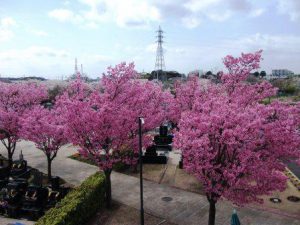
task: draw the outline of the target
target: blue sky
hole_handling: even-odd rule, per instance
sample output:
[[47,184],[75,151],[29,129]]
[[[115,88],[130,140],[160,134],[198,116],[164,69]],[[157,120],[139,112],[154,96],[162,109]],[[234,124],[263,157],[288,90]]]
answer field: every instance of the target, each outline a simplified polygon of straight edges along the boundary
[[77,57],[79,65],[83,63],[84,71],[91,77],[98,77],[105,71],[107,67],[124,61],[129,62],[135,61],[137,71],[149,71],[154,70],[156,45],[155,40],[155,32],[160,24],[165,33],[165,41],[164,45],[166,70],[175,70],[186,73],[195,69],[216,71],[222,69],[222,58],[229,54],[238,55],[242,52],[249,52],[264,49],[263,60],[261,67],[269,73],[271,69],[286,68],[300,74],[300,0],[75,0],[71,1],[63,0],[42,1],[38,0],[0,0],[0,75],[5,76],[21,76],[25,75],[42,76],[49,78],[55,78],[72,74],[74,70],[74,58]]

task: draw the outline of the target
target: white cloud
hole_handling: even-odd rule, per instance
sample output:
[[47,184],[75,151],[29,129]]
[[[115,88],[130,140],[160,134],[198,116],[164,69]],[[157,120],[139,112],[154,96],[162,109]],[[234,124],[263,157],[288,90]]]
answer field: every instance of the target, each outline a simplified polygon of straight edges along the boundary
[[13,26],[16,26],[16,23],[14,19],[10,17],[4,17],[6,18],[2,18],[1,21],[1,27],[5,28],[9,28]]
[[[260,49],[263,49],[263,56],[264,60],[261,63],[261,68],[270,73],[272,69],[279,68],[286,68],[296,72],[300,71],[299,61],[300,49],[300,35],[274,35],[257,33],[249,36],[243,36],[239,38],[233,38],[218,40],[208,43],[188,44],[179,46],[168,46],[166,54],[165,53],[166,68],[169,69],[187,72],[193,69],[197,69],[210,70],[215,67],[219,69],[223,68],[222,62],[222,58],[228,54],[238,56],[243,52],[254,52]],[[156,44],[147,45],[145,52],[141,54],[143,58],[136,61],[137,65],[147,65],[149,69],[153,69],[153,63],[155,59]]]
[[119,0],[79,0],[80,2],[88,7],[88,10],[83,11],[83,10],[76,12],[76,13],[68,9],[55,9],[49,12],[49,16],[56,19],[61,22],[69,21],[75,23],[82,24],[90,28],[96,28],[100,24],[104,22],[112,22],[116,23],[119,27],[144,27],[148,25],[152,22],[156,22],[160,20],[160,16],[159,11],[157,8],[146,1],[134,0],[125,0],[127,1]]
[[113,59],[112,58],[112,57],[105,55],[97,54],[93,55],[89,54],[84,54],[79,58],[84,61],[86,62],[84,63],[90,63],[90,64],[103,62],[107,62]]
[[70,5],[70,1],[66,0],[68,1],[64,1],[63,4],[65,6],[66,6]]
[[292,35],[274,35],[257,33],[246,37],[242,37],[237,39],[230,39],[222,41],[216,50],[212,51],[224,52],[224,56],[228,54],[238,55],[242,52],[253,52],[262,49],[263,51],[263,57],[264,59],[261,63],[261,67],[268,72],[271,72],[271,69],[280,68],[286,68],[296,72],[300,71],[299,63],[300,47],[300,36]]
[[[31,46],[26,48],[20,49],[12,49],[4,51],[0,51],[0,71],[3,76],[19,76],[23,75],[42,76],[49,78],[56,78],[59,74],[59,76],[64,75],[64,76],[72,74],[74,70],[74,53],[72,53],[66,49],[53,48],[48,46]],[[112,61],[112,57],[106,55],[98,54],[90,54],[86,52],[82,54],[78,58],[78,63],[83,65],[85,72],[92,76],[96,75],[100,75],[104,70]],[[95,70],[98,73],[94,73]]]
[[4,51],[0,52],[0,60],[3,61],[8,61],[23,60],[25,59],[29,61],[30,60],[39,61],[40,57],[45,58],[43,57],[52,58],[64,58],[69,56],[70,55],[66,50],[62,50],[49,47],[45,46],[33,46],[23,49],[13,49],[6,51]]
[[188,16],[183,18],[182,21],[184,25],[188,28],[194,28],[199,26],[200,24],[201,18],[207,18],[214,21],[218,22],[222,22],[226,20],[230,17],[232,13],[231,12],[228,8],[228,5],[224,6],[224,1],[220,0],[204,0],[200,1],[196,0],[190,0],[183,4],[184,7],[190,12]]
[[222,13],[216,12],[214,13],[212,12],[207,15],[208,17],[209,18],[214,21],[218,22],[222,22],[230,18],[232,14],[231,11],[228,10]]
[[149,4],[149,3],[138,0],[129,0],[125,1],[121,0],[108,0],[106,4],[107,9],[109,9],[108,12],[113,14],[113,15],[116,19],[116,23],[120,26],[143,26],[147,25],[151,22],[154,21],[158,22],[160,20],[160,16],[159,12],[157,8]]
[[300,21],[300,1],[298,0],[278,0],[278,4],[277,8],[279,12],[279,13],[283,14],[287,14],[290,18],[291,21]]
[[14,28],[17,24],[13,18],[9,17],[5,17],[0,20],[0,42],[8,41],[12,39],[14,37],[13,26]]
[[221,1],[222,0],[204,0],[200,1],[196,0],[192,0],[190,1],[186,1],[188,2],[184,4],[184,8],[185,7],[192,12],[198,13],[196,12],[207,10],[207,9],[218,5]]
[[14,36],[14,34],[11,30],[3,29],[0,28],[0,42],[8,41],[12,39]]
[[251,12],[250,13],[250,17],[258,17],[262,15],[265,11],[265,9],[261,8],[257,8],[259,9],[256,9]]
[[262,34],[258,33],[256,34],[248,37],[242,38],[235,42],[236,47],[237,46],[243,46],[251,50],[252,49],[262,49],[267,52],[283,55],[284,54],[290,55],[291,54],[295,55],[300,55],[300,36],[288,35],[274,35]]
[[158,23],[164,20],[171,20],[176,22],[181,22],[183,26],[192,29],[197,27],[206,20],[217,22],[222,22],[229,19],[238,13],[243,13],[250,17],[259,17],[265,10],[259,4],[249,0],[162,0],[93,0],[78,0],[82,5],[81,9],[77,11],[68,9],[70,7],[68,3],[65,9],[56,9],[50,12],[49,11],[49,16],[63,22],[69,21],[89,28],[97,28],[103,23],[114,23],[120,27],[147,27],[152,23]]
[[201,22],[200,18],[193,16],[188,16],[190,17],[186,17],[182,18],[182,22],[185,27],[192,29],[198,27],[201,23]]
[[40,30],[32,30],[31,32],[37,36],[44,37],[48,36],[48,33],[46,31]]
[[[169,54],[170,52],[170,55],[174,54],[181,55],[186,53],[187,51],[188,50],[184,47],[171,46],[164,48],[163,47],[164,54]],[[147,45],[145,49],[144,50],[146,53],[151,53],[151,55],[156,55],[152,53],[156,53],[157,49],[157,43],[155,43]],[[139,52],[144,49],[142,49],[141,46],[138,51],[138,48],[136,52]]]
[[66,21],[72,18],[73,16],[73,12],[69,10],[65,9],[57,9],[50,11],[48,14],[49,16],[58,20],[62,22]]
[[183,47],[175,47],[177,48],[172,48],[171,51],[172,53],[172,51],[176,53],[176,54],[180,54],[181,55],[187,53],[187,49],[186,49]]
[[71,22],[78,23],[82,19],[81,16],[77,15],[70,10],[66,9],[56,9],[54,10],[53,10],[48,13],[49,17],[53,18],[61,22]]
[[146,46],[146,50],[145,48],[146,52],[148,52],[152,53],[156,52],[157,48],[157,44],[153,43],[154,44],[148,44],[150,45]]
[[[32,46],[22,49],[12,49],[4,51],[0,51],[0,69],[3,72],[2,76],[20,76],[24,75],[43,76],[47,74],[49,77],[53,74],[59,75],[60,74],[66,74],[64,73],[60,73],[60,69],[69,69],[66,65],[68,61],[70,54],[67,50],[53,48],[46,46]],[[70,65],[70,71],[72,71],[72,67]]]
[[189,28],[194,28],[200,25],[200,21],[207,19],[211,20],[215,22],[223,22],[227,20],[237,13],[253,14],[252,18],[253,17],[261,15],[263,13],[263,9],[253,10],[254,4],[247,0],[229,0],[225,1],[221,0],[188,0],[183,3],[183,8],[187,10],[185,17],[182,18],[182,21],[185,26]]

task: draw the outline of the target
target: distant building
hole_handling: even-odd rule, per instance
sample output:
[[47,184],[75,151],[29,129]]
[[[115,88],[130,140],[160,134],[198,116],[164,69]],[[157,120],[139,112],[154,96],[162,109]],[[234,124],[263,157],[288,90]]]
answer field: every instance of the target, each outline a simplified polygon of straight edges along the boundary
[[189,72],[187,75],[187,77],[190,77],[195,76],[200,77],[204,75],[204,74],[203,70],[196,70]]
[[272,78],[285,78],[289,76],[293,75],[295,74],[291,71],[286,69],[274,69],[276,70],[272,70]]
[[[153,80],[158,78],[158,80],[162,80],[164,79],[164,81],[170,81],[178,79],[182,79],[186,76],[185,75],[180,73],[176,71],[161,71],[163,70],[155,71],[156,70],[152,71],[149,77],[148,78],[149,80]],[[164,75],[164,78],[163,77]]]
[[86,82],[92,82],[96,80],[94,79],[90,79],[83,71],[83,64],[81,64],[81,69],[79,72],[77,62],[77,58],[75,58],[74,74],[73,72],[73,74],[69,76],[68,81],[78,79],[76,78],[81,77],[79,78]]

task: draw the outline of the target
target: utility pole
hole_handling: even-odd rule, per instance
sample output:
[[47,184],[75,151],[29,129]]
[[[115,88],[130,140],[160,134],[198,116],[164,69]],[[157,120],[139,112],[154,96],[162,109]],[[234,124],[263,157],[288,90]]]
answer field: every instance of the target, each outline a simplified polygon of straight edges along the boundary
[[155,69],[157,77],[157,81],[159,78],[159,73],[161,73],[161,77],[162,81],[163,81],[167,78],[163,76],[165,75],[163,71],[165,70],[165,66],[163,50],[162,43],[164,42],[163,39],[164,38],[163,33],[164,33],[160,26],[159,25],[159,29],[157,31],[157,47],[156,56]]
[[143,225],[144,225],[144,215],[143,198],[143,174],[142,157],[142,124],[144,124],[144,119],[142,117],[138,117],[138,121],[139,135],[139,156],[140,174],[140,224]]

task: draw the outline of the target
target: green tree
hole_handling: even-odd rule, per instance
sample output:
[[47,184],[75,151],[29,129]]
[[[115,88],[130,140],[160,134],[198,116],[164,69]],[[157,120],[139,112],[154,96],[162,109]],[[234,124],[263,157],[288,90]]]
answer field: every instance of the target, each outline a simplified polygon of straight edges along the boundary
[[261,71],[260,73],[260,77],[264,78],[265,76],[266,78],[266,72],[265,71]]
[[257,71],[252,74],[256,77],[259,77],[260,73]]

